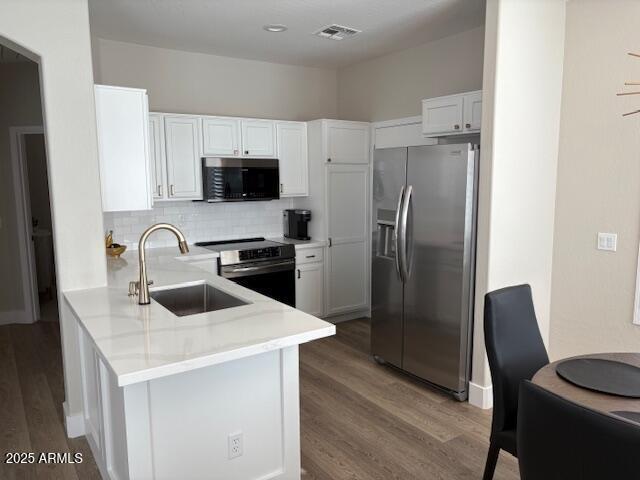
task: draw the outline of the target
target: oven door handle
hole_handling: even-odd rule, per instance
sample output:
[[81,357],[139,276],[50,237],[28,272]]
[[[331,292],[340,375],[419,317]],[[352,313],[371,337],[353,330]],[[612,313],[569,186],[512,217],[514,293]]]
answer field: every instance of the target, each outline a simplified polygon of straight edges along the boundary
[[228,276],[244,276],[253,273],[261,274],[264,273],[271,273],[289,269],[293,270],[296,262],[292,259],[287,261],[276,263],[272,263],[264,265],[244,267],[240,267],[229,269],[223,268],[221,273],[223,277]]

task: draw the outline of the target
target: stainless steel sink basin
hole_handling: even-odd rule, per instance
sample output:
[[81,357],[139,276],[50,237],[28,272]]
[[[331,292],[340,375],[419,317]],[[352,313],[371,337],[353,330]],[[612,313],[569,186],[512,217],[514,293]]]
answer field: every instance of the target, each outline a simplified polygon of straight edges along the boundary
[[150,297],[177,316],[187,316],[207,312],[247,305],[249,303],[227,293],[215,288],[207,283],[152,290],[150,293]]

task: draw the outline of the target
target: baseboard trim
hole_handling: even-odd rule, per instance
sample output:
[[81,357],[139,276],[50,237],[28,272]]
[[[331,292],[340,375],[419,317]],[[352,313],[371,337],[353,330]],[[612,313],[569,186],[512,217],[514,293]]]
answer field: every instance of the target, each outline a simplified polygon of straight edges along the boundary
[[491,409],[493,406],[493,393],[492,386],[483,387],[472,382],[469,382],[469,391],[468,402],[472,405],[482,409]]
[[0,312],[0,325],[17,324],[29,324],[35,322],[30,318],[28,318],[26,311],[18,310],[10,311]]
[[85,435],[86,431],[85,430],[84,418],[82,413],[74,414],[69,414],[68,409],[67,402],[63,402],[63,409],[65,417],[65,424],[67,436],[70,438],[76,438]]

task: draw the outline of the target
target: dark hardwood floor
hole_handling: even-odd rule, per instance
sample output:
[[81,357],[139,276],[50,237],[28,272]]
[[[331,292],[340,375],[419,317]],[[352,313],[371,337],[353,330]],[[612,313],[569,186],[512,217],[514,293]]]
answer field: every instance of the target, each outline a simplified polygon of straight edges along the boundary
[[[324,480],[357,479],[481,479],[487,447],[490,414],[463,403],[459,403],[389,368],[376,365],[368,357],[369,330],[367,320],[355,320],[337,325],[337,336],[303,345],[300,352],[301,396],[301,431],[303,478]],[[64,429],[62,406],[64,392],[58,322],[39,322],[32,325],[0,326],[0,451],[2,455],[0,479],[96,479],[100,477],[85,438],[67,439]],[[41,465],[8,465],[4,463],[4,452],[82,452],[84,459],[82,464]],[[517,461],[502,453],[495,480],[518,480]]]

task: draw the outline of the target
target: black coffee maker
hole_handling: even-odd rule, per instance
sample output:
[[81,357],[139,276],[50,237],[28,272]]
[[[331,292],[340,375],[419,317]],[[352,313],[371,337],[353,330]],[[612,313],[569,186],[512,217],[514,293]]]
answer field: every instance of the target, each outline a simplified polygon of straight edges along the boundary
[[308,233],[308,223],[311,219],[311,213],[309,210],[295,209],[288,209],[283,211],[283,215],[284,237],[299,240],[310,240]]

